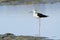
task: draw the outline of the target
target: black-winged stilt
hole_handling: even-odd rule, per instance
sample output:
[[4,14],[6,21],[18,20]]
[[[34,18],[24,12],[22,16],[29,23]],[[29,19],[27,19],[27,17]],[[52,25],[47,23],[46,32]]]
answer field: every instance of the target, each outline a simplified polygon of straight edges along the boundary
[[40,18],[43,18],[48,17],[48,16],[41,13],[38,13],[37,10],[33,10],[33,16],[39,19],[39,29],[38,30],[39,34],[38,34],[40,38]]

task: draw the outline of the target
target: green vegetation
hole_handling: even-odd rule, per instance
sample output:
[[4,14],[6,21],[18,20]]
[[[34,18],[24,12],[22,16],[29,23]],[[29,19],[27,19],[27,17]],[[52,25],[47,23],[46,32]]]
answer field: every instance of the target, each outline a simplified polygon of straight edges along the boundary
[[6,34],[1,35],[3,34],[0,34],[0,40],[52,40],[54,39],[49,39],[46,37],[40,37],[28,36],[15,36],[14,34],[10,33],[4,33]]

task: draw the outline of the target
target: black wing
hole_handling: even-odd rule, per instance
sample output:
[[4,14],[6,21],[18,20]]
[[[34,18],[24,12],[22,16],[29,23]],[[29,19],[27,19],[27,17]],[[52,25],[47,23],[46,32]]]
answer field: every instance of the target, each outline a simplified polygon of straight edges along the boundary
[[36,14],[41,18],[43,17],[47,17],[49,16],[39,13]]

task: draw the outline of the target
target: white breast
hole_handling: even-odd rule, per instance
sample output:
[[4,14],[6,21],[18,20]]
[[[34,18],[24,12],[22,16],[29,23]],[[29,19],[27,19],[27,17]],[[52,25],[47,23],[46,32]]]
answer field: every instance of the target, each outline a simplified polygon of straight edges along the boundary
[[33,17],[39,18],[40,17],[36,14],[38,13],[33,13]]

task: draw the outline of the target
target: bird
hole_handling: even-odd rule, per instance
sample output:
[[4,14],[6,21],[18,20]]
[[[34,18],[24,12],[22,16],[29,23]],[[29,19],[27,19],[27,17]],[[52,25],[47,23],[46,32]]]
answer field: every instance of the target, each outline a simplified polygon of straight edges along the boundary
[[43,18],[48,17],[48,16],[41,13],[37,12],[37,10],[33,10],[33,16],[37,18]]
[[39,22],[38,23],[39,26],[38,33],[39,31],[38,35],[40,38],[40,18],[43,18],[48,17],[48,16],[41,13],[37,12],[37,10],[32,10],[33,14],[33,15],[36,19],[37,17]]

